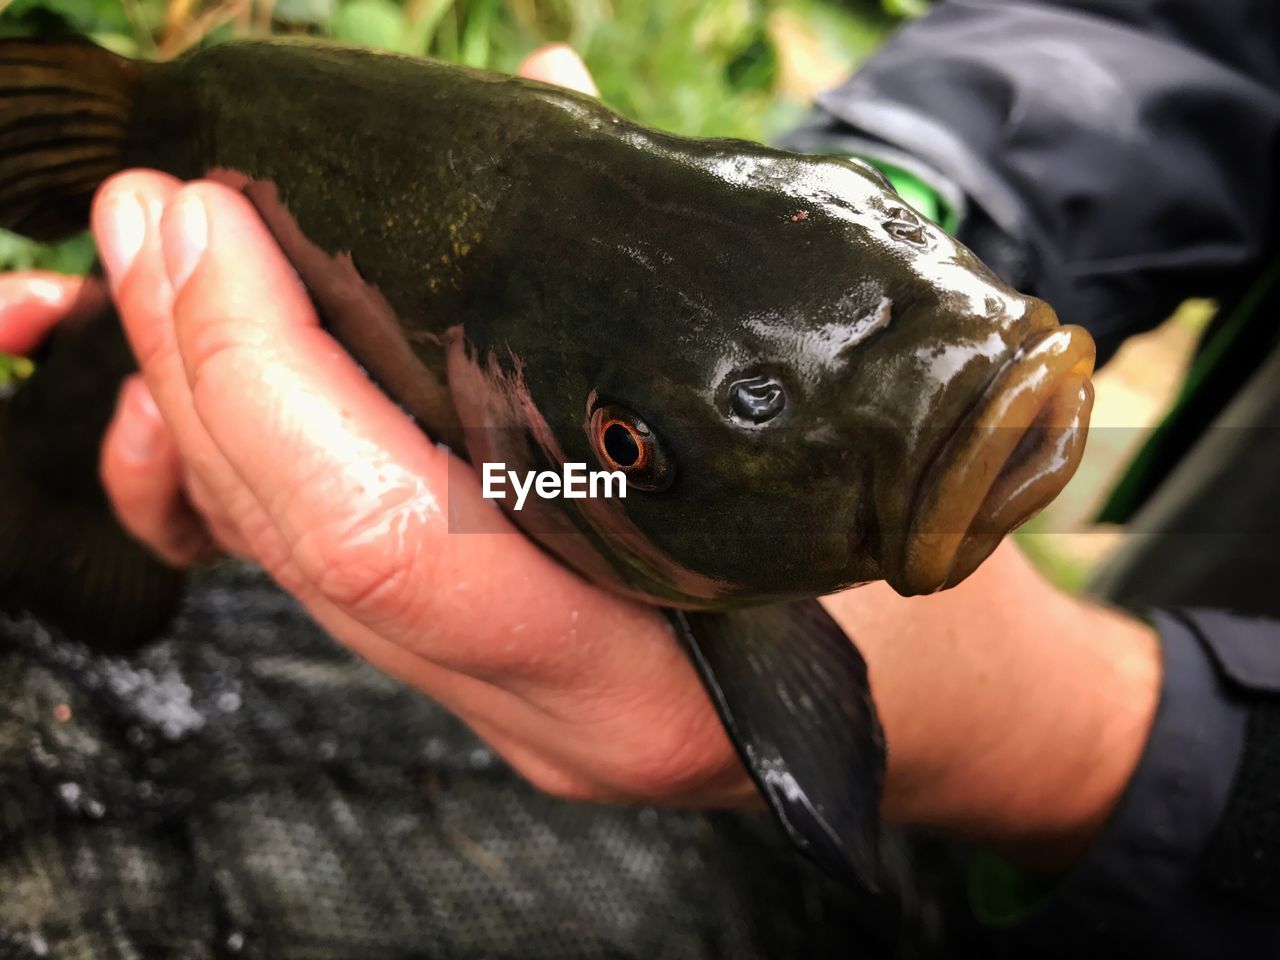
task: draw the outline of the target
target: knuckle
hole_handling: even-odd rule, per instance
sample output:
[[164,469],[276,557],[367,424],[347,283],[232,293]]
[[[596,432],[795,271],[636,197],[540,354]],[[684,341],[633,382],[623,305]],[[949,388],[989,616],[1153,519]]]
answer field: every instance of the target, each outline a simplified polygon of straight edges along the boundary
[[294,543],[291,558],[294,566],[324,600],[366,622],[401,621],[414,614],[430,592],[424,587],[431,580],[425,549],[414,539],[386,535],[394,526],[393,518],[381,512],[340,527],[326,523],[308,531]]
[[334,560],[316,573],[315,583],[322,597],[336,605],[359,615],[361,619],[397,619],[408,606],[409,580],[406,569],[376,554],[371,556],[367,550],[343,557],[335,552]]
[[180,342],[180,353],[192,394],[198,409],[206,382],[215,380],[209,388],[216,393],[220,388],[215,379],[224,370],[233,383],[241,379],[239,372],[241,365],[253,369],[253,364],[262,362],[253,345],[244,342],[238,334],[240,324],[191,322]]
[[298,532],[290,537],[290,558],[322,598],[370,626],[409,626],[430,623],[438,604],[432,590],[440,561],[439,526],[434,498],[416,478],[402,477],[392,468],[378,468],[373,477],[342,470],[336,479],[330,461],[321,457],[313,471],[270,512]]

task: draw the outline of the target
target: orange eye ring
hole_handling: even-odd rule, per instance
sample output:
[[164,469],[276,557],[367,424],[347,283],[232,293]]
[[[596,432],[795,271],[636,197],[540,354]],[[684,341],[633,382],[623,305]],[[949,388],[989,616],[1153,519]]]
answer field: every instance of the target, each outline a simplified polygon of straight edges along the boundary
[[614,417],[602,422],[598,429],[597,444],[603,460],[612,468],[627,471],[642,471],[647,465],[653,456],[653,443],[651,434],[641,433],[636,424]]
[[671,482],[671,466],[653,432],[644,420],[626,409],[614,406],[596,408],[589,419],[588,432],[592,448],[601,465],[609,470],[620,471],[626,476],[628,485],[644,490],[653,491],[664,489]]

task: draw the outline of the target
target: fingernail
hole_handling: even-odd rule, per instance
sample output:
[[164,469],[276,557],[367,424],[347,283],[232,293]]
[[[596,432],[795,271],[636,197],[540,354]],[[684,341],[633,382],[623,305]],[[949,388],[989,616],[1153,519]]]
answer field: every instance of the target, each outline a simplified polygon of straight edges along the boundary
[[57,309],[65,309],[74,299],[76,288],[68,284],[62,279],[56,280],[35,276],[25,280],[22,290],[24,294],[46,306]]
[[141,249],[147,235],[147,214],[141,198],[134,192],[123,191],[109,197],[102,206],[98,240],[101,256],[107,271],[109,280],[113,288],[118,285],[127,272]]
[[165,212],[161,226],[165,264],[175,293],[181,290],[190,277],[205,251],[208,241],[208,220],[204,203],[198,195],[190,192],[183,192],[173,201]]
[[141,380],[133,379],[126,384],[117,415],[119,422],[115,433],[120,455],[135,463],[146,463],[154,459],[162,449],[166,436],[166,427],[149,390]]

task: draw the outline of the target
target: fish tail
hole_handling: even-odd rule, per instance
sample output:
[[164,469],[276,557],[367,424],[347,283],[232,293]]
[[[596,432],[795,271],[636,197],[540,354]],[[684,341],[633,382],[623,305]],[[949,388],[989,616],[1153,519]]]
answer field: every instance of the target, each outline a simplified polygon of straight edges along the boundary
[[116,55],[86,40],[0,39],[0,226],[46,243],[63,239],[87,228],[91,200],[99,184],[125,166],[126,150],[139,80],[144,65]]
[[122,379],[135,367],[113,308],[89,303],[73,309],[38,357],[36,371],[0,400],[0,610],[10,613],[31,613],[62,628],[70,636],[104,652],[121,652],[144,644],[161,632],[175,613],[183,591],[184,575],[163,563],[124,531],[115,517],[99,479],[99,451]]

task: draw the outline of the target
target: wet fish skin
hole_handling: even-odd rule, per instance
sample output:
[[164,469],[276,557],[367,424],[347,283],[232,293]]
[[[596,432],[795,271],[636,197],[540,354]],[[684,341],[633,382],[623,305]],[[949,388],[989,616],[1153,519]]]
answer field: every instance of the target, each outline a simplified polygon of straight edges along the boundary
[[[142,73],[128,161],[189,178],[227,172],[259,184],[258,204],[284,234],[291,219],[307,242],[333,259],[349,253],[356,277],[367,281],[390,306],[380,331],[367,315],[325,317],[346,348],[434,435],[477,460],[502,459],[513,469],[557,469],[556,459],[596,463],[585,425],[588,398],[620,404],[650,425],[675,462],[676,482],[660,496],[632,496],[623,512],[588,503],[536,503],[517,518],[534,537],[562,528],[566,510],[576,536],[547,543],[592,578],[653,601],[700,608],[807,597],[884,576],[899,585],[900,541],[918,487],[943,437],[1030,333],[1057,325],[1049,308],[1004,286],[964,248],[915,214],[868,170],[841,158],[801,156],[741,141],[695,140],[645,130],[579,94],[511,77],[361,51],[273,42],[218,45]],[[726,414],[727,383],[763,372],[779,378],[789,399],[782,417],[749,430]],[[401,337],[412,348],[412,361],[386,348]],[[324,284],[327,268],[312,271],[312,288]],[[521,410],[508,402],[515,391],[528,393]]]
[[[132,64],[85,44],[0,42],[0,224],[46,239],[83,228],[94,187],[117,169],[136,165],[236,184],[254,202],[306,284],[329,331],[428,432],[474,462],[503,460],[511,470],[557,470],[565,461],[621,467],[633,486],[626,500],[535,500],[513,517],[529,535],[594,582],[667,607],[752,776],[793,839],[831,869],[867,884],[875,874],[877,810],[885,750],[861,657],[812,597],[881,577],[905,593],[929,592],[961,580],[1009,530],[1057,492],[1077,463],[1088,413],[1092,349],[1084,332],[1060,327],[1047,305],[1009,289],[957,242],[913,212],[871,168],[843,158],[803,156],[741,141],[687,139],[644,129],[585,96],[525,80],[374,52],[297,42],[261,41],[216,45],[163,64]],[[41,510],[0,515],[0,558],[39,528]],[[31,604],[31,576],[0,564],[0,603]],[[99,621],[127,620],[123,593],[95,590],[90,606]],[[58,336],[50,356],[79,352],[106,322]],[[638,455],[618,465],[607,439],[621,429]],[[80,548],[72,533],[36,541],[51,556]],[[146,639],[135,626],[111,633],[121,643]]]

